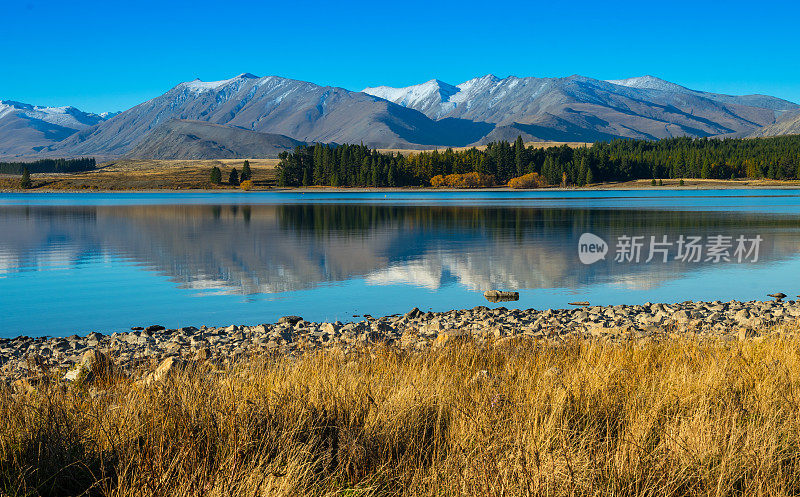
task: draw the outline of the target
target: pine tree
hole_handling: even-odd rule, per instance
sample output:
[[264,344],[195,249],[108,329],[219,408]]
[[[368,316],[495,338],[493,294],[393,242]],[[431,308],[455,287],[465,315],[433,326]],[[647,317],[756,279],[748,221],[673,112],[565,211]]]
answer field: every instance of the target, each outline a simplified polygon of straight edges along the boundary
[[517,176],[522,176],[524,173],[524,158],[525,150],[524,143],[520,134],[518,136],[514,144],[515,157],[516,173]]
[[309,181],[309,176],[308,169],[304,169],[303,171],[302,186],[307,187],[305,186],[309,186],[310,182]]
[[587,166],[586,157],[581,157],[580,164],[578,172],[578,182],[577,180],[579,186],[585,186],[587,182],[586,180],[587,172]]
[[231,186],[238,186],[239,184],[239,177],[238,172],[236,168],[234,168],[230,173],[229,177],[229,181],[228,181]]
[[770,165],[768,169],[767,175],[769,179],[777,179],[777,172],[774,163]]
[[663,180],[661,179],[659,179],[658,184],[658,186],[663,186]]
[[30,189],[32,186],[32,184],[29,171],[27,167],[24,167],[22,171],[22,176],[20,182],[20,187],[23,189]]
[[594,177],[593,172],[591,167],[590,165],[587,169],[586,178],[586,184],[589,185],[594,183]]
[[218,167],[214,166],[211,170],[210,175],[210,182],[214,185],[220,185],[222,181],[222,178],[221,171]]
[[245,160],[243,166],[242,171],[240,177],[241,181],[250,180],[252,179],[252,174],[249,162],[248,160]]
[[702,179],[709,179],[711,175],[711,170],[710,166],[708,162],[704,162],[700,175]]

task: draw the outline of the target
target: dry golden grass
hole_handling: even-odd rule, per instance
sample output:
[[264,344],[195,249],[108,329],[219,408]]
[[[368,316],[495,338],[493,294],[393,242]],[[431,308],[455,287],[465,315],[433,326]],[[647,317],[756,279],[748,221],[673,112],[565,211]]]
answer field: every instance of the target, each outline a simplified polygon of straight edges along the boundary
[[800,491],[800,339],[775,337],[759,342],[703,342],[682,340],[665,343],[620,345],[591,340],[563,345],[513,345],[494,349],[468,343],[431,353],[409,354],[379,347],[356,357],[344,357],[334,351],[295,359],[259,357],[237,367],[214,371],[207,365],[193,366],[161,384],[145,388],[123,379],[98,387],[100,393],[54,387],[24,396],[0,393],[0,495],[34,495],[191,496],[266,495],[548,495],[797,495]]
[[[32,174],[32,181],[35,190],[136,190],[163,189],[177,190],[186,189],[235,188],[224,184],[220,187],[213,187],[210,183],[210,170],[215,166],[222,170],[223,180],[227,181],[231,169],[236,168],[241,171],[244,159],[203,160],[140,160],[122,160],[100,164],[96,170],[86,172],[63,174]],[[249,159],[254,178],[253,189],[269,187],[275,184],[276,177],[275,168],[279,159]],[[0,189],[19,189],[19,176],[0,175]]]
[[748,188],[796,188],[800,187],[800,181],[796,180],[747,179],[745,178],[732,180],[708,179],[684,178],[684,185],[680,185],[680,179],[661,179],[664,185],[652,186],[651,179],[643,179],[612,183],[599,183],[583,188],[594,189],[617,189],[621,188],[630,189],[648,189],[671,188],[694,189],[725,189]]

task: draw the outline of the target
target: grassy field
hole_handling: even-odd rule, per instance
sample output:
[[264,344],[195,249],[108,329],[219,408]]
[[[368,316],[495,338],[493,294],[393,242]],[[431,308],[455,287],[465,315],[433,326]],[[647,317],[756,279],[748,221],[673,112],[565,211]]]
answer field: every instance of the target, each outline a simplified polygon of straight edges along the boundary
[[[32,179],[34,189],[45,190],[137,190],[166,189],[171,190],[212,188],[209,179],[211,167],[217,166],[222,170],[224,183],[228,180],[228,175],[233,168],[241,172],[244,160],[233,159],[221,160],[124,160],[99,164],[96,170],[82,173],[62,174],[33,174]],[[278,163],[278,159],[249,159],[254,178],[254,183],[257,188],[266,188],[274,185],[276,180],[275,167]],[[0,189],[16,189],[19,185],[19,176],[0,176]],[[225,184],[220,188],[228,188]]]
[[800,181],[792,180],[750,179],[724,180],[714,179],[699,179],[685,178],[684,185],[680,185],[680,179],[665,179],[661,180],[664,185],[652,186],[651,180],[647,179],[635,180],[625,182],[607,183],[599,183],[583,188],[596,189],[653,189],[674,188],[697,189],[717,189],[740,188],[796,188],[800,187]]
[[[542,148],[546,148],[566,145],[572,148],[589,147],[593,146],[591,142],[566,142],[544,141],[537,141],[533,142],[525,142],[525,147]],[[448,147],[434,147],[436,148],[416,149],[399,149],[395,148],[383,149],[378,149],[379,152],[386,153],[391,152],[395,153],[399,152],[405,156],[425,151],[439,150],[441,152],[447,149]],[[450,147],[455,151],[462,151],[471,149],[473,146],[467,146],[463,147]],[[473,147],[479,150],[486,150],[486,145]]]
[[512,495],[568,496],[573,495],[661,496],[796,495],[800,492],[800,337],[777,334],[759,341],[729,342],[680,339],[659,343],[612,344],[596,340],[553,345],[522,342],[496,347],[464,343],[433,352],[412,354],[380,346],[346,358],[334,350],[294,359],[264,356],[231,368],[197,363],[159,383],[143,387],[126,378],[106,379],[91,387],[41,386],[22,395],[7,388],[0,393],[0,495],[226,496],[321,495],[501,496]]

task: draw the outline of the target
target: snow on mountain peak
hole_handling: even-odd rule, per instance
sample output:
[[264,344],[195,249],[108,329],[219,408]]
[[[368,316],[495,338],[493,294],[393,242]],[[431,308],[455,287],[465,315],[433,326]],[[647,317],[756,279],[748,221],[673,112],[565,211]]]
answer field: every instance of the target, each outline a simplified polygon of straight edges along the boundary
[[14,111],[14,107],[11,105],[5,102],[0,100],[0,118],[1,118],[10,113]]
[[664,91],[679,91],[686,90],[683,86],[649,75],[617,80],[607,80],[608,83],[632,88],[643,89],[652,89]]
[[436,97],[437,93],[441,100],[446,100],[459,90],[455,87],[437,79],[433,79],[421,84],[398,88],[386,86],[371,87],[365,88],[362,92],[388,100],[407,107],[411,107],[424,101]]
[[249,79],[259,79],[258,77],[250,73],[243,73],[229,79],[216,81],[201,81],[198,77],[194,80],[182,83],[178,86],[197,93],[208,91],[215,91],[232,84],[240,84]]
[[457,87],[459,91],[455,98],[451,99],[456,105],[467,102],[471,99],[482,93],[491,91],[500,84],[503,80],[492,74],[488,74],[481,77],[471,79],[460,84]]
[[13,113],[28,119],[43,121],[52,124],[72,129],[82,129],[88,126],[96,124],[102,120],[101,116],[94,114],[84,112],[72,106],[61,106],[55,107],[39,106],[13,101],[0,101],[0,118]]

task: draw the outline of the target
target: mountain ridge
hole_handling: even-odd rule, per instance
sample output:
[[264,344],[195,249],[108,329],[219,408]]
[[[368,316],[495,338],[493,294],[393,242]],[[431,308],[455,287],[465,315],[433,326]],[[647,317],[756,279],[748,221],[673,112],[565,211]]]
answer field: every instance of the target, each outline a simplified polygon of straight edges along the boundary
[[[362,143],[373,147],[417,149],[435,147],[480,145],[499,139],[513,139],[519,134],[527,141],[592,141],[618,138],[657,139],[679,136],[749,136],[779,122],[784,114],[800,109],[800,105],[768,95],[726,95],[693,90],[650,75],[606,81],[578,75],[556,78],[479,76],[455,85],[436,79],[401,88],[387,86],[369,87],[360,92],[277,76],[259,77],[248,72],[220,81],[183,81],[163,94],[117,114],[101,115],[83,113],[69,106],[44,112],[26,104],[17,104],[11,122],[0,111],[0,155],[121,157],[147,150],[163,154],[167,149],[180,156],[181,151],[163,141],[166,131],[145,141],[163,125],[173,120],[201,122],[270,135],[280,135],[299,142]],[[223,135],[240,145],[246,134],[227,130]],[[50,121],[69,115],[76,122],[67,127]],[[216,142],[207,152],[227,148],[226,143]],[[197,146],[180,133],[179,142]],[[37,119],[29,119],[32,112],[39,112]]]
[[[796,108],[797,104],[773,97],[756,95],[734,96],[695,91],[651,76],[605,81],[574,75],[563,78],[522,78],[511,76],[501,79],[491,74],[453,86],[460,91],[437,102],[437,95],[429,90],[427,95],[421,94],[426,84],[394,89],[389,87],[365,88],[363,92],[391,98],[396,103],[410,105],[432,118],[455,117],[494,123],[499,127],[516,123],[543,126],[554,116],[582,128],[581,117],[591,116],[607,123],[598,123],[583,131],[623,137],[655,139],[678,135],[709,136],[737,132],[749,132],[774,122],[781,113]],[[416,97],[412,102],[406,97],[414,93]]]
[[40,106],[9,100],[0,100],[0,156],[21,156],[33,154],[44,147],[56,143],[81,130],[86,129],[104,121],[106,118],[100,115],[81,111],[73,106],[56,107]]
[[133,158],[162,160],[166,159],[177,159],[188,160],[193,159],[276,158],[280,152],[291,150],[305,143],[280,134],[263,133],[237,127],[198,121],[172,119],[163,123],[146,136],[127,156]]
[[787,112],[780,117],[775,123],[761,128],[748,135],[750,138],[765,137],[800,134],[800,109]]

